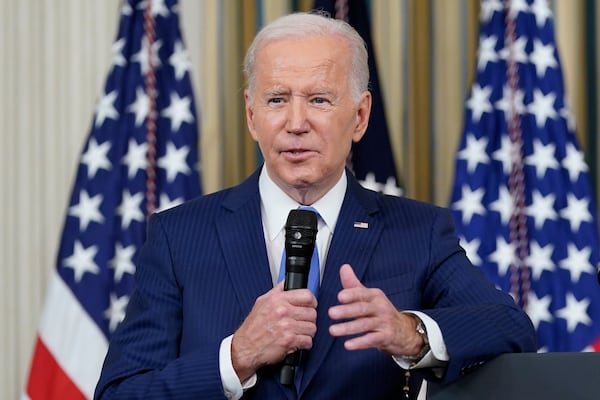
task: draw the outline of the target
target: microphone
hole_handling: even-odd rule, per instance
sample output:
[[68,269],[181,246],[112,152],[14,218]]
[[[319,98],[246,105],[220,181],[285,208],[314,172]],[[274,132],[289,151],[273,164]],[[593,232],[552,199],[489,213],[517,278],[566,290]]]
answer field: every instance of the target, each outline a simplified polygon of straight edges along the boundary
[[[307,210],[295,209],[297,210],[291,210],[288,216],[285,228],[285,276],[284,291],[306,288],[307,286],[311,260],[315,245],[317,230],[317,216],[315,212]],[[300,362],[301,354],[300,350],[286,356],[283,363],[280,374],[280,382],[285,385],[290,385],[294,384],[295,371]]]

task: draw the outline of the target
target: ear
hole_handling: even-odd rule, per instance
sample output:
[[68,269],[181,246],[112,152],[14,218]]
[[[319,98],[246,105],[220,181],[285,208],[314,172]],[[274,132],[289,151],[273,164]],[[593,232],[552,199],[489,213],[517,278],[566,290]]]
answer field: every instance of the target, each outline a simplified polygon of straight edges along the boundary
[[254,141],[258,141],[257,136],[256,130],[254,124],[254,117],[253,106],[248,89],[245,89],[244,92],[245,108],[246,120],[248,129]]
[[353,142],[357,142],[361,140],[368,126],[369,119],[372,103],[372,97],[370,91],[364,91],[361,95],[356,112],[356,123],[354,132],[352,138]]

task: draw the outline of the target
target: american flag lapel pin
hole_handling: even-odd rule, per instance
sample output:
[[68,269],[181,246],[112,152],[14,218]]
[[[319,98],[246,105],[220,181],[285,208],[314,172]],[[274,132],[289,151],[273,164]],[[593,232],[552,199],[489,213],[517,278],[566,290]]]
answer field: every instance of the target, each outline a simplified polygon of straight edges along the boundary
[[356,221],[358,222],[354,222],[354,228],[364,229],[368,229],[369,226],[370,225],[366,222]]

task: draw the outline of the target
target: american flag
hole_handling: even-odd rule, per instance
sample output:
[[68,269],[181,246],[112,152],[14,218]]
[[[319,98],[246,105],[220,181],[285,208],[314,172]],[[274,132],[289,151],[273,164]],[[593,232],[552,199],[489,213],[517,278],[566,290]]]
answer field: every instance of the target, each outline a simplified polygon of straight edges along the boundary
[[123,318],[128,300],[134,284],[133,277],[138,250],[145,238],[146,217],[155,210],[168,208],[200,194],[201,184],[198,169],[198,137],[197,120],[189,73],[190,63],[180,33],[176,0],[130,0],[122,3],[118,37],[113,46],[113,59],[104,90],[97,104],[88,138],[81,156],[64,226],[56,263],[49,285],[24,398],[65,400],[92,398],[111,334]]
[[574,124],[567,100],[555,38],[552,13],[545,0],[482,1],[476,77],[466,104],[464,133],[457,153],[456,174],[451,203],[458,233],[470,259],[481,268],[498,287],[512,294],[514,298],[528,313],[537,331],[539,352],[587,351],[600,350],[600,288],[597,283],[596,270],[599,259],[599,244],[597,212],[583,154],[576,140]]
[[372,41],[368,10],[365,0],[315,0],[313,9],[326,11],[332,16],[338,19],[343,19],[356,29],[367,45],[370,76],[369,88],[371,92],[373,101],[371,113],[367,130],[361,141],[353,144],[349,162],[349,166],[363,186],[376,191],[401,196],[403,191],[397,172],[393,153],[390,142],[382,94],[381,94]]

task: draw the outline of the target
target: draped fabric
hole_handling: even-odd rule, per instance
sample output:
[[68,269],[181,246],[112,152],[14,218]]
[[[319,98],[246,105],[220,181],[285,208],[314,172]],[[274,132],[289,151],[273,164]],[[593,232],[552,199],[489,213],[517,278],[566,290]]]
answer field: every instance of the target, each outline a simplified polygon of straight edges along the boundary
[[127,304],[134,285],[135,266],[139,248],[145,240],[146,218],[156,210],[169,208],[199,195],[197,119],[189,74],[190,64],[180,33],[176,0],[153,3],[131,0],[123,3],[119,32],[113,47],[114,56],[105,87],[95,111],[90,133],[82,154],[68,209],[54,273],[51,277],[26,389],[26,396],[32,399],[80,399],[92,397],[111,335],[124,317]]
[[476,78],[466,104],[464,133],[456,158],[456,176],[452,194],[452,208],[458,234],[472,262],[483,269],[487,276],[500,288],[508,292],[528,313],[537,331],[539,351],[579,351],[600,349],[600,291],[598,287],[596,267],[600,260],[597,210],[590,182],[589,169],[576,136],[570,107],[567,100],[558,48],[555,39],[552,12],[543,1],[518,1],[485,1],[482,11]]

